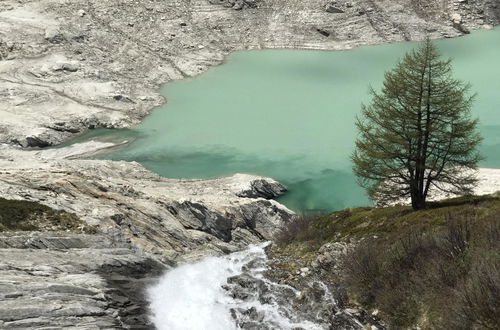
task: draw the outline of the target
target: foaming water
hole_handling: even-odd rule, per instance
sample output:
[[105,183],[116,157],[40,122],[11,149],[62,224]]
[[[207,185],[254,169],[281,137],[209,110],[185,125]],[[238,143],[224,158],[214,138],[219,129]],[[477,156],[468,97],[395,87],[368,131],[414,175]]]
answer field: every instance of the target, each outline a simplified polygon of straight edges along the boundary
[[[251,246],[246,250],[221,257],[208,257],[196,263],[183,265],[168,272],[160,279],[159,283],[148,290],[153,323],[160,330],[231,330],[241,329],[240,325],[246,321],[245,311],[252,311],[259,316],[259,322],[267,327],[285,330],[289,329],[300,328],[311,330],[322,330],[322,326],[306,320],[299,320],[294,317],[294,313],[276,299],[273,299],[273,291],[277,293],[286,288],[293,296],[300,293],[288,286],[277,284],[265,279],[262,274],[267,268],[267,259],[264,249],[266,244]],[[247,298],[256,293],[251,288],[245,293],[234,293],[229,283],[230,279],[242,274],[262,283],[271,294],[262,302],[256,294],[254,298]]]
[[235,275],[240,271],[241,267],[240,263],[234,263],[228,258],[219,258],[211,257],[194,264],[188,264],[177,268],[164,275],[157,286],[153,287],[149,292],[154,324],[161,330],[181,330],[202,329],[225,330],[236,329],[235,323],[230,314],[229,307],[232,302],[230,298],[226,296],[222,286],[228,277]]

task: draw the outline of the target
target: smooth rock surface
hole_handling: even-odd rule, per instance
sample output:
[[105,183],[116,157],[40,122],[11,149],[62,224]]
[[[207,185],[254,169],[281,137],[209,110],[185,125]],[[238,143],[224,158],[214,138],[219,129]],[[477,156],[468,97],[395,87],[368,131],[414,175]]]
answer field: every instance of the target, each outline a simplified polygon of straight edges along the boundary
[[[0,248],[0,329],[20,329],[61,328],[77,327],[81,329],[125,328],[146,329],[152,327],[147,317],[147,300],[143,293],[145,288],[153,283],[153,278],[157,277],[165,269],[164,265],[149,257],[139,254],[124,244],[116,243],[107,246],[100,241],[95,241],[83,247],[73,248]],[[83,240],[75,235],[71,237],[60,236],[59,239]],[[23,239],[24,233],[17,233],[17,239]],[[0,246],[6,238],[0,234]],[[47,233],[39,233],[40,237]]]

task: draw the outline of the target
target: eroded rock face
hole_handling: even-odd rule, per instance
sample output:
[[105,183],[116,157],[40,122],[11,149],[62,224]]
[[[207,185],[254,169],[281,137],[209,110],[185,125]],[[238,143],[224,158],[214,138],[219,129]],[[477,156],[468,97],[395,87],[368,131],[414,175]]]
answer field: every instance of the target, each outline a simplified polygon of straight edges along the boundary
[[251,182],[249,187],[237,193],[238,197],[250,197],[248,198],[263,197],[269,199],[276,198],[274,197],[279,196],[285,192],[286,192],[287,188],[278,182],[271,179],[260,179],[258,180],[254,180]]
[[[275,0],[113,1],[106,0],[76,1],[51,0],[47,1],[5,0],[0,5],[0,103],[0,141],[21,146],[44,146],[59,143],[78,132],[97,127],[127,127],[138,122],[155,106],[165,102],[157,90],[159,86],[169,81],[199,74],[211,66],[221,63],[226,55],[233,50],[271,48],[348,49],[361,45],[408,40],[420,40],[429,34],[432,38],[453,37],[470,30],[498,24],[500,15],[500,5],[494,0],[463,1],[357,0],[352,1],[296,0],[281,1]],[[456,23],[456,16],[460,15],[460,23]]]
[[[86,235],[41,232],[43,233],[0,233],[0,328],[11,329],[21,329],[78,327],[87,329],[120,328],[149,329],[153,327],[148,319],[147,299],[144,295],[144,289],[148,286],[166,269],[165,265],[150,257],[136,252],[125,242],[115,241],[104,235]],[[46,246],[32,243],[33,239],[40,241],[51,242]]]

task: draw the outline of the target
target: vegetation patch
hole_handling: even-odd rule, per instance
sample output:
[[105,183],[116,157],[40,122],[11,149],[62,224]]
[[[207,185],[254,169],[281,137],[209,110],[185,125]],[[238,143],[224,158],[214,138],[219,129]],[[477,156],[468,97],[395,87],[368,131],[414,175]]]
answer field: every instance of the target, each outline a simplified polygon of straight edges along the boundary
[[396,206],[380,208],[373,207],[351,208],[315,217],[297,217],[297,223],[291,222],[282,230],[282,234],[278,236],[277,244],[281,246],[306,242],[311,249],[318,248],[325,243],[335,241],[357,240],[375,236],[376,238],[390,242],[396,241],[411,233],[420,232],[429,232],[441,230],[446,225],[449,218],[458,215],[467,215],[479,221],[500,215],[500,197],[487,195],[485,196],[464,197],[435,202],[431,202],[426,209],[414,211],[408,206]]
[[413,211],[411,207],[399,206],[383,208],[357,208],[340,211],[310,219],[301,218],[290,230],[286,229],[272,250],[271,256],[282,262],[275,263],[279,270],[292,272],[315,259],[318,249],[326,243],[344,241],[359,242],[340,261],[340,280],[348,290],[350,302],[370,310],[379,310],[379,314],[392,328],[401,329],[418,326],[423,329],[500,329],[500,306],[497,301],[500,296],[500,199],[497,195],[459,198],[429,204],[427,209]]
[[62,211],[55,210],[49,207],[36,202],[17,200],[11,200],[0,198],[0,232],[13,231],[67,231],[89,233],[96,233],[96,227],[90,226],[81,220],[74,214]]

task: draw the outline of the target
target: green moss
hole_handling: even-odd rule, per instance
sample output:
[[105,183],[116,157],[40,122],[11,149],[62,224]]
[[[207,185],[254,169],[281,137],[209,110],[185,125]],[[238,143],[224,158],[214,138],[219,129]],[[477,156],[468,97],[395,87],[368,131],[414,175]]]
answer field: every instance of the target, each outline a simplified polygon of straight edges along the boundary
[[25,201],[21,200],[11,200],[0,198],[0,232],[11,231],[66,231],[94,233],[96,229],[82,221],[74,214],[56,210],[36,202]]
[[492,196],[480,196],[476,197],[464,197],[431,203],[427,209],[415,211],[406,206],[396,206],[381,208],[352,208],[321,216],[311,221],[307,227],[294,238],[292,244],[307,241],[314,246],[320,246],[326,242],[350,239],[357,239],[376,236],[382,238],[393,240],[406,236],[409,232],[425,232],[438,230],[452,217],[474,214],[475,219],[479,220],[500,214],[500,198]]

